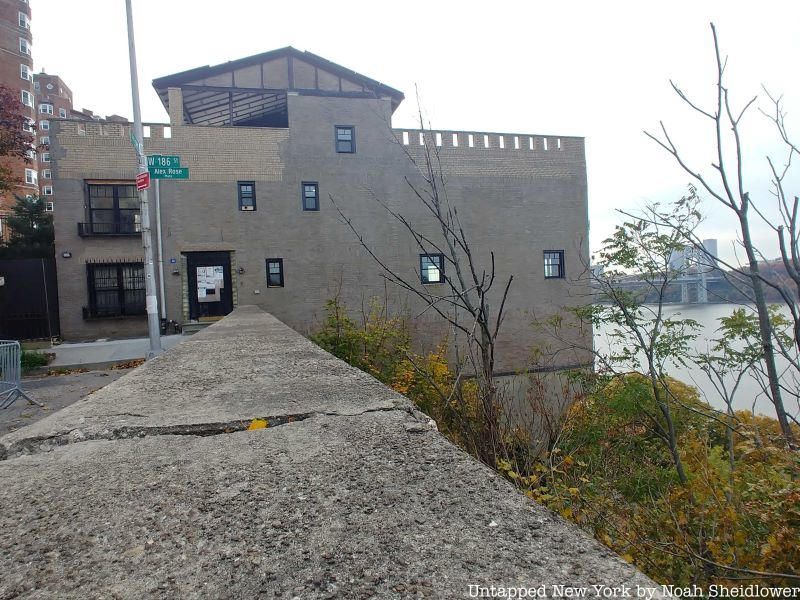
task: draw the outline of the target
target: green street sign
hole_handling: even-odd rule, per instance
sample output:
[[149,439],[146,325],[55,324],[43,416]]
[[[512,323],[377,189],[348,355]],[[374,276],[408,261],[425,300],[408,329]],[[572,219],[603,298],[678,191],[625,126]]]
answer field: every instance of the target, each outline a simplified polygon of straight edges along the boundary
[[156,179],[189,179],[189,167],[163,167],[153,166],[148,168],[151,178]]
[[179,156],[155,155],[149,155],[147,158],[147,168],[158,167],[162,167],[166,168],[170,167],[177,168],[181,167]]

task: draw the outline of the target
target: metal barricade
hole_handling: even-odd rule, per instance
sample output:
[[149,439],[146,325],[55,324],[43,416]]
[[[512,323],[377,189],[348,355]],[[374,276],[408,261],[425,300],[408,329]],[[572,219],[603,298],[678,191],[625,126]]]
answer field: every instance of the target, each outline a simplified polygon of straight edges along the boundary
[[0,409],[4,409],[12,405],[18,397],[22,396],[31,404],[35,404],[42,407],[43,405],[29,397],[21,388],[21,348],[18,341],[0,340]]

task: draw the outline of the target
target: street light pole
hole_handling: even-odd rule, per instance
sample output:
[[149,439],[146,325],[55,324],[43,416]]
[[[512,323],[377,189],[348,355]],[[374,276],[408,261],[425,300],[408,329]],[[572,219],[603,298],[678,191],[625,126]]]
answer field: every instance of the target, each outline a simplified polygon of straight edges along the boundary
[[[139,190],[141,214],[142,241],[144,252],[145,286],[146,296],[146,306],[150,344],[150,349],[147,355],[149,360],[162,352],[160,336],[160,328],[156,290],[149,206],[147,190]],[[131,0],[126,0],[127,25],[129,48],[130,70],[134,119],[134,145],[136,149],[138,164],[138,173],[147,172],[147,164],[143,146],[143,133],[139,97],[137,66],[136,62]]]

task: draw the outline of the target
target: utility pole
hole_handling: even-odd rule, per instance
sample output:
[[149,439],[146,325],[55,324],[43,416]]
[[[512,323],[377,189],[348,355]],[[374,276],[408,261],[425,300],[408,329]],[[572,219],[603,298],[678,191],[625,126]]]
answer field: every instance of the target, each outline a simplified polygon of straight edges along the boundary
[[163,253],[162,226],[161,222],[162,218],[160,203],[160,179],[154,179],[156,223],[156,230],[158,254],[159,301],[160,311],[160,318],[165,321],[166,317],[165,288],[164,279],[164,264]]
[[[151,228],[147,189],[139,190],[141,213],[142,241],[144,252],[144,258],[146,306],[150,344],[150,349],[147,356],[149,360],[162,352],[154,267]],[[134,119],[134,145],[136,149],[138,164],[138,173],[147,173],[147,162],[144,154],[143,141],[144,140],[139,98],[138,77],[135,50],[131,0],[126,0],[127,25],[129,48],[130,70]]]

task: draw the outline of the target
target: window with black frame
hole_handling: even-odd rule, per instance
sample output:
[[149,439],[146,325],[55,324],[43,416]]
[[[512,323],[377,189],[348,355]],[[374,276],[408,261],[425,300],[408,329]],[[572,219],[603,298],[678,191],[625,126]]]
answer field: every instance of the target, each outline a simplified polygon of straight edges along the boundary
[[140,201],[135,185],[115,184],[90,184],[88,188],[89,206],[89,223],[90,233],[94,235],[129,235],[141,233]]
[[251,181],[241,181],[237,183],[238,191],[238,198],[239,210],[244,211],[256,211],[256,201],[255,182]]
[[302,191],[303,211],[319,211],[319,185],[315,182],[302,182]]
[[145,276],[143,263],[106,263],[104,264],[88,264],[87,269],[89,300],[89,305],[85,312],[85,317],[103,317],[141,315],[146,313],[146,307]]
[[544,275],[546,279],[560,278],[564,278],[564,250],[548,250],[544,252]]
[[442,283],[444,280],[444,259],[443,254],[420,254],[420,273],[421,283],[425,284]]
[[284,287],[283,258],[271,258],[266,260],[266,265],[267,287]]
[[355,142],[355,128],[352,126],[335,126],[335,133],[336,153],[355,153],[356,149]]

